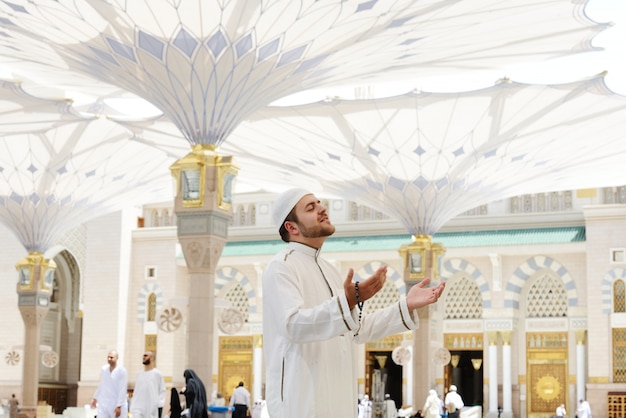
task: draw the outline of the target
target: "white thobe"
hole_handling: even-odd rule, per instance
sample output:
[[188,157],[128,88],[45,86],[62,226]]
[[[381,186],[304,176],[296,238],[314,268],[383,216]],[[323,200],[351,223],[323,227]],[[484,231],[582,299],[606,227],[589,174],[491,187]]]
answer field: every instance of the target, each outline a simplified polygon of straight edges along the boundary
[[115,367],[111,373],[109,364],[102,366],[99,385],[93,397],[97,402],[97,414],[98,418],[115,418],[115,408],[119,406],[121,409],[120,417],[125,418],[127,414],[127,370],[120,366]]
[[589,405],[588,401],[584,401],[580,403],[579,402],[579,406],[577,410],[577,414],[578,418],[590,418],[592,417],[590,407],[590,403]]
[[358,320],[359,312],[357,306],[350,312],[343,286],[344,279],[330,263],[319,257],[320,251],[302,244],[292,242],[270,261],[263,275],[263,322],[264,352],[266,363],[266,395],[269,414],[273,418],[300,418],[357,417],[357,384],[358,374],[356,350],[356,344],[379,339],[385,336],[418,328],[417,315],[411,315],[404,298],[386,308],[363,316],[360,328]]
[[396,405],[394,401],[390,399],[386,399],[385,401],[385,405],[386,415],[385,413],[386,418],[397,418],[398,414],[398,412],[396,408]]
[[161,373],[158,369],[154,368],[147,371],[140,371],[137,375],[130,406],[130,410],[132,418],[158,418],[158,410],[165,393],[165,386],[164,379]]

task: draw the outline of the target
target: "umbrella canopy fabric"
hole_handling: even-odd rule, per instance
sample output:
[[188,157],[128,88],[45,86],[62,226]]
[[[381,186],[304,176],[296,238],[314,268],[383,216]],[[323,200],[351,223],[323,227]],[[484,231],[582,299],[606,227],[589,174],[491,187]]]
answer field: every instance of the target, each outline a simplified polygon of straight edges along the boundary
[[399,0],[353,1],[324,0],[312,1],[275,0],[235,1],[198,0],[180,1],[163,0],[103,1],[75,0],[14,0],[0,3],[0,22],[4,35],[0,40],[0,62],[9,62],[12,73],[61,88],[75,90],[77,85],[92,92],[99,86],[89,85],[86,76],[98,80],[103,92],[111,93],[113,85],[145,99],[163,111],[176,125],[190,144],[222,144],[237,125],[256,110],[292,93],[324,85],[395,80],[400,76],[412,78],[491,68],[591,50],[591,36],[608,26],[591,22],[584,13],[585,1],[565,2],[558,0],[509,0],[505,2],[486,0]]
[[64,233],[89,219],[126,207],[148,201],[172,200],[171,180],[168,165],[175,161],[175,157],[162,150],[147,146],[133,139],[133,134],[126,128],[108,119],[80,115],[72,110],[67,100],[45,100],[28,95],[17,84],[6,81],[0,84],[0,120],[0,221],[12,230],[27,250],[44,252]]
[[[290,183],[297,185],[302,177],[309,177],[318,181],[326,192],[371,206],[399,220],[411,234],[433,234],[452,218],[477,206],[516,195],[578,188],[614,186],[626,183],[626,172],[617,169],[626,154],[626,97],[614,95],[605,87],[603,74],[580,82],[560,85],[527,85],[504,80],[490,88],[462,93],[413,92],[391,98],[350,101],[332,100],[299,106],[263,108],[231,134],[228,145],[234,155],[252,155],[283,173],[292,173]],[[270,170],[257,172],[257,177],[271,175]]]

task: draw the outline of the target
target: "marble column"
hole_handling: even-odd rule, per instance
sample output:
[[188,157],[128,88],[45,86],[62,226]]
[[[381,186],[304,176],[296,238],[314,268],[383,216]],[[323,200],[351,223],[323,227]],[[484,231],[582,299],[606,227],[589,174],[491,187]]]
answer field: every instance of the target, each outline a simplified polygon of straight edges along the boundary
[[434,387],[435,377],[434,365],[430,358],[431,346],[430,342],[431,318],[431,307],[425,307],[418,310],[419,324],[419,328],[413,332],[413,365],[411,373],[413,383],[412,388],[412,398],[414,410],[421,409],[430,389]]
[[576,342],[577,342],[576,349],[576,399],[574,405],[578,405],[578,401],[581,399],[586,399],[586,389],[585,385],[586,379],[586,366],[585,357],[586,330],[575,330]]
[[212,364],[215,334],[214,329],[215,304],[214,299],[215,277],[216,268],[227,239],[228,226],[232,218],[231,197],[232,181],[237,172],[230,157],[219,156],[212,145],[197,145],[193,147],[192,152],[174,163],[170,168],[176,183],[176,193],[174,204],[177,221],[177,234],[189,273],[189,295],[187,327],[187,367],[195,370],[205,384],[207,394],[212,393],[213,364]]
[[257,334],[259,335],[254,335],[253,354],[253,378],[252,397],[251,402],[253,403],[258,399],[263,399],[262,389],[263,379],[263,341],[262,334]]
[[18,305],[24,324],[25,330],[24,335],[22,393],[22,403],[21,414],[31,417],[36,415],[38,400],[39,370],[40,362],[40,335],[41,325],[48,312],[54,277],[55,263],[43,257],[43,252],[30,252],[28,256],[17,263],[16,268],[18,272],[18,281],[16,290],[18,294]]
[[510,416],[512,415],[512,380],[511,371],[512,367],[511,350],[511,341],[512,331],[500,331],[500,335],[502,340],[502,372],[503,370],[502,379],[503,417]]
[[498,415],[498,354],[497,350],[498,336],[498,331],[489,331],[487,333],[489,345],[488,351],[489,365],[489,406],[488,415],[489,417]]
[[[434,311],[434,306],[430,305],[418,310],[419,328],[413,332],[413,339],[412,402],[414,410],[421,409],[430,389],[436,386],[435,366],[431,358],[432,318]],[[437,283],[439,279],[439,263],[445,251],[442,244],[432,242],[432,237],[427,235],[414,235],[412,243],[401,246],[398,251],[403,262],[403,277],[407,287],[407,291],[414,285],[427,278],[431,278],[431,285]]]

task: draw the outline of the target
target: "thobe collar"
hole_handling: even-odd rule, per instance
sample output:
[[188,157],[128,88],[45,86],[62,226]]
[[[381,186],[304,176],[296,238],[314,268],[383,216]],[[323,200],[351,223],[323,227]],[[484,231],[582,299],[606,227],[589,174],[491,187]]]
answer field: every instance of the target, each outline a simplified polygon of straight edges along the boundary
[[313,257],[317,259],[319,256],[321,252],[321,248],[315,248],[305,244],[299,242],[291,241],[293,242],[289,242],[287,248],[290,250],[296,250],[305,254]]

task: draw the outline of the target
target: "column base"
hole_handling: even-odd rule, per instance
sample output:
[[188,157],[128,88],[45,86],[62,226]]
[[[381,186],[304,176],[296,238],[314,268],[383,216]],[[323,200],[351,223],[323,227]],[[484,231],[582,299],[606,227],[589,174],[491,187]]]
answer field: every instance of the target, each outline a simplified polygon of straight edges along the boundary
[[502,411],[504,412],[498,413],[497,411],[495,412],[487,412],[485,418],[514,418],[514,415],[512,411],[506,412]]
[[22,406],[18,413],[18,418],[35,418],[37,414],[37,407],[26,406]]

